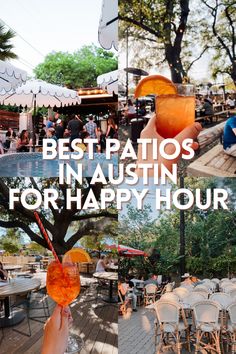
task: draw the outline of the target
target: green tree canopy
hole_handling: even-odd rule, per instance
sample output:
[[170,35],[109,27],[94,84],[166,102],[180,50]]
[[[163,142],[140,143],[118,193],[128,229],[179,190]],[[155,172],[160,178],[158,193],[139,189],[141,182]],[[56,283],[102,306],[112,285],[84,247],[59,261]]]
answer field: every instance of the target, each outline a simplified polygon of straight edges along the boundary
[[83,47],[74,53],[62,52],[54,52],[47,55],[43,63],[39,64],[34,70],[37,79],[41,79],[54,84],[65,85],[70,88],[77,89],[80,87],[93,87],[97,86],[96,80],[98,75],[117,69],[118,64],[117,59],[114,54],[94,45],[83,46]]
[[[39,244],[45,248],[49,248],[43,236],[39,231],[35,218],[33,210],[26,209],[20,202],[15,203],[14,211],[9,209],[9,188],[19,188],[22,193],[25,189],[30,188],[36,189],[43,195],[46,188],[50,188],[58,190],[59,196],[57,201],[58,209],[53,208],[49,203],[49,209],[40,208],[38,211],[42,222],[45,228],[51,237],[54,248],[58,254],[63,254],[74,246],[82,237],[99,235],[103,232],[115,236],[114,222],[117,218],[117,211],[113,206],[109,206],[104,210],[83,210],[83,205],[91,188],[99,203],[100,197],[101,185],[95,185],[91,186],[88,178],[84,179],[83,185],[79,185],[76,181],[69,186],[65,184],[59,184],[57,178],[52,178],[48,179],[42,178],[2,178],[0,181],[0,227],[8,229],[17,228],[25,232],[31,240]],[[66,189],[71,187],[74,197],[76,194],[77,188],[82,190],[81,201],[81,209],[78,209],[76,201],[72,203],[71,209],[67,209],[66,204]],[[34,197],[30,197],[28,203],[35,204]]]
[[201,0],[203,7],[203,11],[206,12],[209,21],[205,22],[202,31],[203,42],[209,46],[213,51],[213,56],[211,65],[213,76],[215,79],[218,74],[228,74],[236,85],[236,11],[236,5],[235,0]]
[[[201,201],[203,204],[206,197],[206,189],[223,188],[227,189],[229,193],[229,210],[218,209],[214,211],[213,207],[206,210],[199,209],[195,206],[188,210],[184,211],[185,221],[185,255],[180,254],[180,211],[174,207],[170,210],[166,210],[163,208],[157,218],[153,220],[153,213],[150,206],[145,206],[143,211],[136,210],[132,205],[128,207],[128,212],[120,219],[119,242],[129,246],[138,248],[148,253],[149,257],[138,257],[130,259],[121,259],[120,264],[121,273],[126,274],[129,270],[139,275],[146,275],[149,273],[154,273],[166,275],[175,274],[181,275],[179,271],[183,256],[186,264],[186,271],[201,277],[205,276],[209,277],[214,276],[220,277],[236,274],[236,183],[234,178],[230,179],[198,178],[185,178],[185,188],[194,192],[198,188],[202,190]],[[178,188],[178,186],[173,186],[173,189]]]
[[11,254],[18,253],[22,247],[22,245],[21,240],[22,242],[21,235],[19,229],[14,228],[12,229],[8,229],[4,235],[0,237],[0,247]]
[[12,50],[13,50],[13,45],[11,44],[11,40],[13,39],[15,35],[13,31],[9,30],[6,30],[3,24],[2,25],[0,20],[0,60],[14,59],[18,57],[17,56]]

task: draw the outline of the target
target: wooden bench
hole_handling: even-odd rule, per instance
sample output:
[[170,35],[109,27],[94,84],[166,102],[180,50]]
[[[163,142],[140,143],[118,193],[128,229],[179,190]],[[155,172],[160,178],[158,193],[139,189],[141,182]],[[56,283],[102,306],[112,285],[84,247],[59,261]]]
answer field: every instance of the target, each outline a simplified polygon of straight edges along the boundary
[[195,122],[201,122],[205,123],[206,121],[210,121],[212,123],[215,119],[215,122],[217,122],[219,118],[223,118],[228,117],[229,113],[228,109],[223,111],[219,112],[216,112],[212,115],[202,116],[195,118]]

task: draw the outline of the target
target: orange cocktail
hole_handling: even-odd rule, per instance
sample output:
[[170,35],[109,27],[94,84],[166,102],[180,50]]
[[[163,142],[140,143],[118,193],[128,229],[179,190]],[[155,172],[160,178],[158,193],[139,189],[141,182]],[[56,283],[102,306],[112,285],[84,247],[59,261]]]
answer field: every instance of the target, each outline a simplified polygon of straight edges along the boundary
[[47,280],[46,284],[48,293],[53,300],[62,306],[67,306],[79,295],[80,291],[80,278],[78,268],[76,264],[70,263],[64,263],[60,264],[56,261],[52,261],[48,267],[47,272]]
[[135,97],[145,96],[151,94],[156,94],[156,124],[157,132],[164,138],[173,138],[185,128],[194,123],[195,117],[195,108],[194,85],[175,84],[170,80],[160,75],[150,75],[140,81],[135,90]]
[[178,134],[185,128],[190,125],[194,123],[195,117],[195,96],[167,95],[162,95],[156,97],[156,121],[157,131],[162,137],[167,138],[174,138]]

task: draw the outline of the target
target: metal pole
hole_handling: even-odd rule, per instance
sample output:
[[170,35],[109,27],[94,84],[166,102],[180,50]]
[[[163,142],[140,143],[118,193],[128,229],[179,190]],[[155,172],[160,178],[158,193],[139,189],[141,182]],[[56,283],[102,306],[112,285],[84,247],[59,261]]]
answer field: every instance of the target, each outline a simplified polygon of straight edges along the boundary
[[[128,52],[129,48],[128,44],[129,46],[128,39],[128,29],[127,27],[126,34],[126,68],[128,68],[129,55]],[[128,71],[126,71],[126,105],[128,105],[128,96],[129,90],[128,75]]]
[[33,152],[35,152],[35,143],[36,145],[35,136],[35,132],[36,116],[36,94],[34,94],[34,103],[33,118]]
[[[180,275],[185,273],[185,217],[184,210],[180,210],[180,246],[179,250],[180,258]],[[180,187],[181,189],[184,188],[184,178],[182,175],[180,178]],[[186,204],[184,202],[184,194],[181,194],[180,199],[180,204],[182,205]]]

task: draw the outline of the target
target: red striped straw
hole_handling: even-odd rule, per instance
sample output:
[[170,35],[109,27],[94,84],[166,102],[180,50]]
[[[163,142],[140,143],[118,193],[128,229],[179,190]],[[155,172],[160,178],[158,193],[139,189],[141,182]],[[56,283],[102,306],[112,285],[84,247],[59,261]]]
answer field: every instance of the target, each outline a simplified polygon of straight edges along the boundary
[[38,213],[38,212],[35,211],[34,214],[35,217],[38,225],[44,237],[47,242],[50,249],[51,250],[56,261],[61,265],[61,263],[57,255],[53,246],[46,230],[43,225]]

